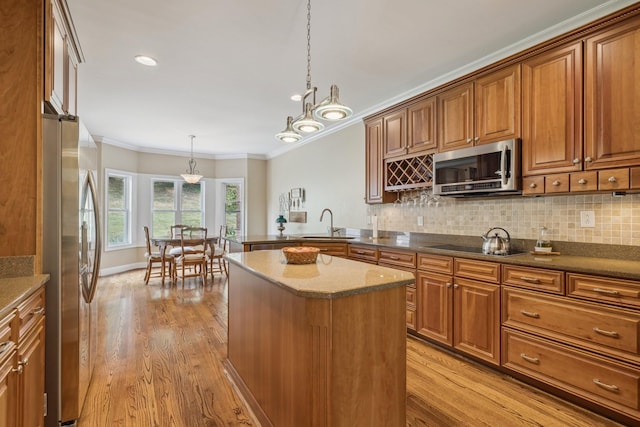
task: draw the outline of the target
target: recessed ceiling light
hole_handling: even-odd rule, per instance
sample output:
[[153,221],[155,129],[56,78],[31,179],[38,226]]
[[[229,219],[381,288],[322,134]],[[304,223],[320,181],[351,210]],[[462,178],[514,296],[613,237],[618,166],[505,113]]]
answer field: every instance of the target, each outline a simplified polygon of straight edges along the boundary
[[302,97],[303,96],[299,94],[295,94],[290,97],[290,99],[293,101],[297,101],[295,102],[301,101]]
[[135,61],[141,64],[152,67],[157,65],[157,60],[151,57],[143,55],[138,55],[134,57]]

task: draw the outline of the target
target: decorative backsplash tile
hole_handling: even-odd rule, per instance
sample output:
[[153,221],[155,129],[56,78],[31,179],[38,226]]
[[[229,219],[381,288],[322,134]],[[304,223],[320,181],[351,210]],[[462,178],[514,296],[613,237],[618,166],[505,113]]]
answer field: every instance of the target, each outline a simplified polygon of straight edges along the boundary
[[[546,226],[550,231],[550,239],[560,241],[640,246],[640,195],[627,195],[623,197],[615,197],[610,194],[554,196],[533,198],[523,197],[483,199],[479,198],[461,199],[443,198],[438,205],[419,202],[419,192],[409,194],[406,203],[379,205],[371,205],[368,209],[368,215],[377,215],[380,230],[463,235],[481,235],[491,227],[499,226],[505,228],[513,238],[536,239],[540,226]],[[593,211],[595,215],[595,228],[581,228],[581,211]],[[419,227],[419,216],[422,216],[423,225]]]

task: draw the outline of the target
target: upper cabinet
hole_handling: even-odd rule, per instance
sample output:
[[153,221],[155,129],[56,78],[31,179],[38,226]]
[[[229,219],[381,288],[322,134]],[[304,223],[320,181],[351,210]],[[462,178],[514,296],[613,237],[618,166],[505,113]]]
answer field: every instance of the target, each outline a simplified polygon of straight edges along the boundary
[[68,12],[65,0],[47,0],[46,4],[45,25],[45,75],[44,100],[55,113],[77,115],[77,65],[81,60],[81,53],[71,18]]
[[580,171],[582,160],[582,44],[578,42],[567,46],[562,46],[529,59],[522,64],[522,109],[523,113],[522,152],[522,170],[524,176],[561,172]]
[[521,107],[521,84],[520,65],[516,64],[510,67],[499,70],[470,82],[456,86],[438,95],[438,151],[446,151],[481,144],[520,137]]
[[432,96],[409,106],[407,110],[408,122],[408,129],[407,152],[414,153],[435,152],[437,147],[436,130],[436,97]]
[[387,158],[404,154],[406,153],[407,149],[406,109],[402,109],[386,115],[382,118],[383,126],[383,140],[384,158]]
[[365,151],[366,163],[366,190],[365,201],[369,204],[387,203],[393,200],[392,194],[384,191],[384,170],[382,137],[383,119],[377,119],[365,123],[366,141]]
[[585,169],[597,169],[636,165],[640,164],[640,18],[637,17],[587,38],[585,44],[585,156],[591,160],[585,163]]

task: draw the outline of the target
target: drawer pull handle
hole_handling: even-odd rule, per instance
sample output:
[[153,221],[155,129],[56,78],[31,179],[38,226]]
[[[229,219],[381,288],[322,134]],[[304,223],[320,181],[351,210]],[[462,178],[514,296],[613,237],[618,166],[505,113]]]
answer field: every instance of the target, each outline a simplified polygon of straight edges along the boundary
[[608,182],[613,183],[614,183],[618,180],[613,176],[611,176],[608,178]]
[[320,252],[325,252],[329,250],[325,248],[320,248]]
[[520,279],[526,282],[530,283],[539,284],[540,282],[541,281],[537,278],[525,276],[521,276]]
[[364,254],[364,251],[359,250],[357,251],[356,252],[356,253],[361,255]]
[[22,374],[24,369],[22,365],[20,363],[17,368],[12,369],[12,372],[17,373],[18,375]]
[[620,294],[618,291],[614,290],[610,290],[599,288],[593,288],[593,292],[609,295],[615,296],[619,296]]
[[452,284],[448,282],[445,284],[446,288],[451,288]]
[[400,260],[400,258],[396,256],[390,256],[389,258],[393,260]]
[[12,341],[6,341],[0,344],[0,355],[4,353],[6,351],[11,347]]
[[560,181],[556,180],[555,179],[552,183],[553,186],[558,186],[560,185]]
[[521,353],[520,355],[522,359],[523,359],[528,362],[536,364],[539,364],[539,358],[527,356],[525,353]]
[[532,183],[528,186],[533,189],[537,187],[537,184],[536,183]]
[[579,179],[578,182],[579,184],[583,185],[587,183],[587,181],[586,180],[582,178],[583,179]]
[[593,161],[591,157],[588,156],[584,158],[585,162],[589,162],[589,163]]
[[454,289],[458,289],[459,287],[459,285],[457,284],[455,284],[453,285]]
[[619,388],[615,385],[611,385],[603,383],[598,379],[596,378],[592,381],[598,386],[609,391],[616,392],[620,391],[619,390]]
[[30,359],[26,358],[25,359],[19,362],[18,363],[18,364],[23,366],[27,366],[29,362],[29,360]]
[[581,162],[580,158],[574,158],[572,162],[574,163],[572,164],[579,164]]
[[43,307],[37,307],[32,311],[32,315],[39,315],[44,314],[45,308]]
[[619,337],[619,334],[617,332],[613,331],[609,331],[603,330],[597,327],[594,327],[593,330],[595,332],[602,335],[610,337],[617,338]]
[[540,318],[540,315],[537,313],[533,312],[529,312],[523,309],[519,312],[525,316],[533,318]]

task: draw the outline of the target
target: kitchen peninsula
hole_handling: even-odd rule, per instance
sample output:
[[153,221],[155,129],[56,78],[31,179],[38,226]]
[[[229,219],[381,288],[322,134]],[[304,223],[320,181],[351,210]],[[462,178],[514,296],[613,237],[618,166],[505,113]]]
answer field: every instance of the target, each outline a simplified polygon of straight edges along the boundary
[[413,275],[403,271],[320,254],[316,263],[303,265],[286,264],[280,250],[235,253],[229,255],[228,355],[227,366],[230,375],[262,425],[327,425],[340,426],[363,425],[405,425],[406,363],[405,286],[414,281]]

